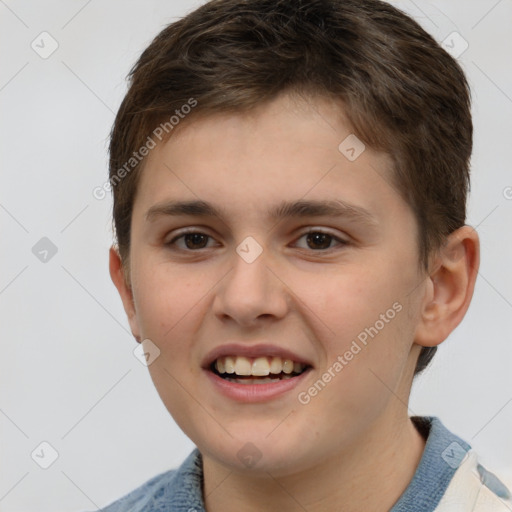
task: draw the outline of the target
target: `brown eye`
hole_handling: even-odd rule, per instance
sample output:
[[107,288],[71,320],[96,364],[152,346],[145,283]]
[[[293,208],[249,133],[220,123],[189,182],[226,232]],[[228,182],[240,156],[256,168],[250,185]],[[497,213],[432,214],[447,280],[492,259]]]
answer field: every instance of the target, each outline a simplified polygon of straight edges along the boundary
[[[211,237],[205,233],[190,231],[181,234],[172,239],[170,242],[165,243],[166,246],[171,247],[176,246],[178,250],[193,251],[207,248],[206,246],[208,241]],[[177,241],[183,239],[184,245],[177,244]]]
[[307,247],[303,247],[306,249],[310,249],[314,251],[326,251],[335,247],[330,245],[334,240],[338,246],[343,246],[348,245],[348,242],[337,237],[329,233],[317,230],[310,230],[302,235],[299,239],[305,238],[306,240]]
[[185,244],[188,249],[204,248],[206,241],[207,243],[208,235],[197,233],[190,233],[185,235],[184,236]]
[[332,236],[325,233],[317,232],[319,233],[309,233],[306,235],[308,242],[309,247],[315,249],[328,249],[333,238]]

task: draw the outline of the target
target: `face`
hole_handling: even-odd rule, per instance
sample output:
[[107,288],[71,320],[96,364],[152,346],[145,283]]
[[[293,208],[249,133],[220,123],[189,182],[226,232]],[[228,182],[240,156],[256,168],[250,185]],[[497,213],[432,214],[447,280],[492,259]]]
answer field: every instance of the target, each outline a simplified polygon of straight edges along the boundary
[[412,211],[393,187],[388,156],[357,145],[351,130],[338,107],[320,99],[307,102],[283,96],[249,114],[216,115],[191,122],[150,153],[139,183],[132,216],[130,262],[133,309],[127,308],[133,333],[158,357],[148,366],[156,388],[173,418],[207,458],[240,471],[271,470],[274,475],[307,469],[354,446],[377,425],[388,423],[407,412],[397,395],[406,401],[418,348],[413,342],[423,291],[418,263],[417,226]]

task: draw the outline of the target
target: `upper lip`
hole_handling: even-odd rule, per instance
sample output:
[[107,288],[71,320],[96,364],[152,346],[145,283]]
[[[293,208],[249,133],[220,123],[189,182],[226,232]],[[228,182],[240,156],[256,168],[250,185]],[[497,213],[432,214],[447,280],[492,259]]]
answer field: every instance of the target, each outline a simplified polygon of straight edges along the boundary
[[248,345],[246,344],[231,343],[216,347],[209,352],[202,361],[202,367],[206,369],[210,367],[213,362],[219,357],[232,356],[243,356],[253,358],[265,356],[276,357],[280,357],[283,359],[288,359],[308,366],[312,366],[311,362],[290,350],[275,345],[267,344]]

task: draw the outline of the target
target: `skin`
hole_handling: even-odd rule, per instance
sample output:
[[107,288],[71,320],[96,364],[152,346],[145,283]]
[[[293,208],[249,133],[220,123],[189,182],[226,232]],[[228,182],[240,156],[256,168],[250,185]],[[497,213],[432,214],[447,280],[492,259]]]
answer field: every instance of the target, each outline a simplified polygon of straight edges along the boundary
[[[318,97],[307,101],[283,95],[246,114],[218,114],[185,122],[171,138],[151,151],[142,174],[133,208],[129,270],[123,266],[115,246],[110,251],[110,273],[123,301],[133,335],[139,341],[150,338],[162,353],[148,368],[161,398],[176,422],[197,446],[203,455],[205,504],[208,512],[253,511],[388,511],[411,481],[424,449],[424,441],[409,419],[407,407],[415,364],[421,347],[441,344],[463,318],[471,299],[479,263],[479,238],[474,229],[466,225],[450,235],[444,249],[433,256],[429,273],[420,269],[417,242],[417,224],[413,212],[391,184],[390,158],[368,148],[352,163],[337,148],[352,131],[339,106]],[[294,351],[312,363],[313,369],[299,388],[264,403],[239,403],[217,393],[200,365],[209,350],[229,342],[274,344]],[[266,210],[283,200],[341,199],[368,210],[375,220],[373,227],[345,218],[324,217],[269,220]],[[298,402],[298,393],[311,387],[365,328],[372,326],[396,301],[403,307],[306,406]],[[225,209],[225,219],[159,216],[148,222],[145,214],[152,206],[170,200],[201,199]],[[249,265],[235,249],[249,235],[264,249],[260,256]],[[250,441],[262,457],[249,468],[236,455]],[[186,227],[211,236],[198,240],[179,239],[174,246],[166,245]],[[341,244],[332,237],[323,242],[304,235],[307,228],[315,228],[349,243]]]

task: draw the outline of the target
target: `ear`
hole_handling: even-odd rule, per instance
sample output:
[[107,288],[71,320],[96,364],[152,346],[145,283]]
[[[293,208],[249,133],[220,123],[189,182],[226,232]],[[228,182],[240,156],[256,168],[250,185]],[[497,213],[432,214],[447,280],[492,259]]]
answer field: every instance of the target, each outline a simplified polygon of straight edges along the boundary
[[445,340],[461,321],[466,313],[472,298],[480,261],[480,248],[478,235],[473,227],[465,225],[449,235],[445,244],[440,250],[434,261],[434,270],[427,279],[427,285],[419,322],[416,329],[415,338],[415,343],[422,346],[431,347],[438,345]]
[[109,252],[109,270],[111,278],[119,293],[129,322],[132,333],[136,340],[140,343],[141,339],[135,308],[131,286],[126,278],[125,270],[122,264],[121,258],[117,249],[113,245]]

